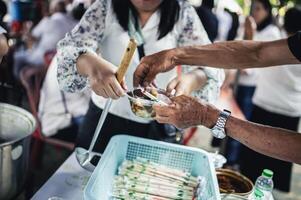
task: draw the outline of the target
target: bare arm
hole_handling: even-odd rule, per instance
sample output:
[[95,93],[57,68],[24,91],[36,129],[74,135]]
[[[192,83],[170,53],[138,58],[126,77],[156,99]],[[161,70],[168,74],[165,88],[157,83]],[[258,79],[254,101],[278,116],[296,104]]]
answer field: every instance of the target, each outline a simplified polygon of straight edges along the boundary
[[279,40],[266,42],[246,41],[241,41],[221,42],[208,45],[183,47],[167,50],[148,56],[144,57],[134,73],[134,85],[146,85],[152,82],[158,73],[167,72],[177,65],[185,65],[206,66],[229,69],[234,69],[254,68],[288,64],[297,64],[301,62],[290,52],[287,39]]
[[293,55],[288,48],[287,39],[278,40],[269,42],[243,41],[220,42],[210,45],[190,47],[186,47],[172,50],[174,53],[174,62],[177,64],[204,65],[221,68],[235,68],[239,69],[263,67],[286,64],[295,64],[300,63]]
[[227,123],[226,128],[228,135],[233,138],[237,140],[248,147],[258,152],[266,155],[272,157],[294,163],[301,164],[301,134],[296,132],[274,127],[266,126],[242,120],[232,117],[231,116]]
[[[279,159],[300,164],[301,164],[301,133],[299,133],[283,129],[258,124],[238,119],[231,116],[226,123],[226,131],[229,136],[237,140],[248,147],[260,153]],[[173,99],[175,105],[167,106],[154,106],[156,113],[156,120],[161,123],[167,123],[172,124],[180,128],[184,128],[192,126],[203,125],[209,128],[212,128],[216,122],[220,112],[216,107],[205,102],[201,102],[197,99],[186,96],[180,96]]]

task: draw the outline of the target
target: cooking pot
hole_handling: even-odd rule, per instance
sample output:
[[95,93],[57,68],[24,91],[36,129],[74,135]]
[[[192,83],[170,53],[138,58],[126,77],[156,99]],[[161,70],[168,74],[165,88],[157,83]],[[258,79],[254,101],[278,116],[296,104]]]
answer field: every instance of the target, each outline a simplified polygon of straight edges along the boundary
[[252,192],[254,186],[251,180],[246,177],[238,172],[228,169],[217,169],[216,172],[221,193],[225,193],[229,194],[229,193],[244,197],[248,197]]
[[20,108],[8,104],[0,103],[0,200],[4,200],[12,199],[22,191],[26,178],[28,168],[29,160],[30,142],[31,134],[35,131],[36,127],[36,121],[32,115],[28,112]]

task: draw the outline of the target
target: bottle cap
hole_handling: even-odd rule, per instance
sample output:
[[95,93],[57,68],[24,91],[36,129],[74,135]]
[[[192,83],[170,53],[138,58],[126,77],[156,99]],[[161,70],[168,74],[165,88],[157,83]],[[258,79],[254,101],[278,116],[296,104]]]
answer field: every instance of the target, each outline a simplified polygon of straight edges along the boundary
[[259,197],[260,198],[264,196],[264,193],[260,190],[257,188],[255,188],[254,195],[255,193],[255,197]]
[[272,171],[268,169],[264,169],[262,173],[262,176],[264,176],[268,178],[272,178],[273,176],[273,171]]

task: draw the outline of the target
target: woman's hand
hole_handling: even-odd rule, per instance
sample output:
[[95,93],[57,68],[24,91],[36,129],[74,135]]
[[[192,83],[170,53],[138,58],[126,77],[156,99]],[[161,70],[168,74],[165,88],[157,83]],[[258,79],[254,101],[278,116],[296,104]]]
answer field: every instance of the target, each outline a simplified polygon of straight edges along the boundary
[[91,53],[87,53],[80,56],[77,61],[77,66],[78,72],[82,75],[87,76],[90,82],[91,89],[98,95],[107,98],[117,99],[125,95],[126,86],[124,83],[124,81],[120,84],[117,79],[116,76],[117,67],[111,63]]
[[249,16],[248,16],[245,21],[244,28],[244,39],[249,40],[253,40],[256,30],[257,26],[253,17]]
[[186,95],[191,95],[192,92],[200,89],[205,85],[207,81],[207,77],[203,70],[201,69],[197,69],[195,70],[194,70],[185,74],[183,74],[179,77],[174,78],[168,85],[166,91],[167,89],[167,93],[171,94],[174,89],[176,91],[175,96]]
[[169,106],[154,105],[153,107],[155,111],[156,115],[155,119],[160,123],[163,123],[175,125],[178,128],[186,128],[194,126],[203,125],[209,128],[212,128],[216,122],[219,115],[220,111],[213,106],[205,102],[199,100],[195,98],[183,95],[172,99],[173,103]]

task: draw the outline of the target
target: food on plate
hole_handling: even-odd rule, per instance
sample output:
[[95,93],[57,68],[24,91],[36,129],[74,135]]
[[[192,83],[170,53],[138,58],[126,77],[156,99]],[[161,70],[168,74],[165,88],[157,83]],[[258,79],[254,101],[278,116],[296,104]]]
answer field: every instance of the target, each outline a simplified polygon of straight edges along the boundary
[[193,177],[190,173],[180,170],[171,168],[163,165],[157,164],[141,158],[137,158],[136,160],[131,161],[127,160],[123,162],[119,168],[118,173],[114,180],[113,191],[113,195],[112,195],[115,199],[134,200],[192,200],[198,197],[204,187],[205,182],[203,177]]

